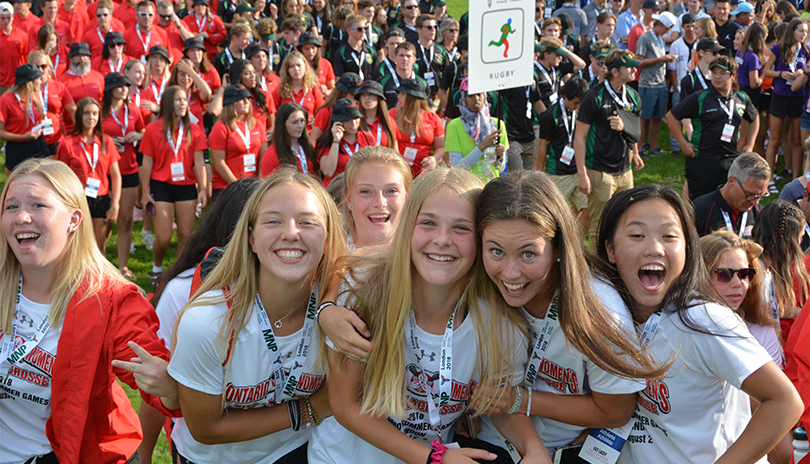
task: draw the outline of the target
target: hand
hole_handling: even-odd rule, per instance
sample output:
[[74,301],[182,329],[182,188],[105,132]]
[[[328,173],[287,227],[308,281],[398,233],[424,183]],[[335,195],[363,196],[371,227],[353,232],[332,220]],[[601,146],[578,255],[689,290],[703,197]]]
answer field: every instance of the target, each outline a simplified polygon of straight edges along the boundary
[[341,122],[336,122],[332,124],[332,129],[331,129],[333,137],[333,141],[338,141],[338,142],[342,140],[344,134],[344,130],[343,125]]
[[481,460],[490,461],[496,459],[497,455],[480,449],[470,448],[462,448],[458,449],[448,449],[443,455],[442,463],[453,464],[472,464],[476,462],[475,460]]
[[677,58],[678,57],[670,54],[666,54],[663,58],[665,62],[670,63],[674,62]]
[[479,150],[483,151],[489,147],[495,145],[495,139],[500,135],[500,131],[496,130],[491,133],[484,138],[478,145]]
[[274,20],[278,18],[278,7],[275,3],[270,3],[269,7],[270,11],[269,10],[270,15]]
[[796,74],[792,72],[788,71],[784,71],[780,72],[779,77],[780,77],[787,81],[791,81],[796,79]]
[[[495,387],[480,385],[473,387],[470,407],[475,410],[483,410],[485,405],[489,402],[490,403],[486,413],[491,416],[504,414],[511,409],[516,399],[516,391],[512,386],[505,382],[503,386]],[[524,396],[527,395],[524,388]],[[520,407],[523,408],[523,400]],[[494,400],[491,403],[490,398]],[[519,407],[518,413],[521,412]]]
[[496,145],[495,153],[497,158],[499,162],[502,162],[504,154],[505,154],[505,147],[504,145],[500,143]]
[[437,165],[437,161],[436,157],[432,156],[426,156],[422,161],[422,170],[425,171],[429,171],[434,169]]
[[[468,421],[471,416],[472,412],[469,410],[463,414],[455,421],[454,425],[456,433],[458,433],[468,438],[471,438],[470,433],[468,429],[469,425]],[[475,416],[477,417],[472,418],[473,426],[475,429],[476,434],[481,431],[480,420],[480,416]]]
[[142,206],[145,210],[147,204],[152,203],[154,206],[154,200],[151,196],[151,194],[144,191],[142,195],[141,204],[142,202]]
[[127,133],[123,138],[125,143],[133,143],[140,140],[142,135],[141,133],[132,131],[134,132]]
[[141,100],[141,108],[143,108],[149,111],[154,113],[158,113],[159,111],[159,106],[155,103],[148,100],[142,99]]
[[209,37],[209,34],[206,32],[200,32],[196,34],[199,38],[201,38],[205,39]]
[[591,183],[587,173],[583,172],[578,174],[578,187],[580,191],[586,195],[589,195],[591,192]]
[[197,205],[202,209],[206,209],[207,205],[208,198],[206,189],[203,189],[198,192],[197,203]]
[[133,373],[139,389],[144,392],[153,396],[169,398],[177,398],[178,394],[176,381],[170,377],[167,371],[168,362],[158,357],[152,355],[133,341],[129,341],[128,346],[135,352],[136,357],[131,358],[129,362],[125,361],[117,360],[112,361],[112,367],[119,368]]
[[112,137],[112,139],[116,147],[116,149],[120,151],[123,150],[126,142],[125,138],[119,137]]
[[621,132],[624,128],[623,120],[619,117],[615,111],[613,115],[607,118],[610,124],[610,129]]
[[184,73],[189,75],[193,74],[197,74],[196,73],[192,67],[192,65],[187,61],[182,60],[177,63],[176,68]]
[[225,89],[227,87],[231,85],[230,79],[230,75],[227,73],[223,76],[222,77],[221,82],[222,84],[221,89]]
[[114,224],[117,219],[119,210],[119,204],[114,202],[113,202],[108,210],[106,214],[105,221],[106,223],[111,225]]
[[319,85],[320,89],[322,93],[325,97],[329,95],[330,92],[326,85]]
[[322,310],[318,318],[319,325],[340,352],[358,359],[367,359],[374,346],[374,342],[367,340],[373,335],[360,317],[353,311],[341,306],[328,306]]
[[35,140],[39,138],[42,134],[42,130],[41,125],[39,128],[32,130],[26,134],[29,141],[30,140]]
[[634,171],[638,171],[644,168],[644,164],[643,160],[639,154],[635,152],[634,151],[632,161],[634,165]]

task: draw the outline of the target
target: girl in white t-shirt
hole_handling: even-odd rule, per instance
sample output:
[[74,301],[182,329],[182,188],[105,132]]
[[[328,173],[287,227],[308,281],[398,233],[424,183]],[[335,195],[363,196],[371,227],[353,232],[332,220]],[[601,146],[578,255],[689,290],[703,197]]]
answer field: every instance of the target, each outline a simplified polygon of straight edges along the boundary
[[[472,463],[474,459],[494,460],[495,455],[477,448],[448,449],[442,444],[451,441],[454,423],[468,407],[474,385],[520,384],[527,350],[519,316],[485,285],[486,278],[480,267],[475,267],[477,248],[474,205],[482,183],[465,170],[440,168],[421,175],[415,182],[404,207],[392,242],[386,253],[348,257],[343,267],[350,270],[345,276],[340,298],[367,322],[376,344],[365,363],[336,352],[330,340],[326,353],[329,366],[331,404],[338,423],[317,428],[309,445],[309,462],[353,463],[358,462],[392,463],[399,462]],[[525,455],[524,463],[551,462],[528,417],[521,415],[503,415],[492,419],[502,432]],[[481,402],[480,412],[487,412],[497,398]]]
[[[720,463],[765,462],[763,458],[798,420],[802,409],[801,400],[790,382],[750,333],[741,318],[726,307],[712,303],[692,210],[674,190],[658,185],[646,185],[616,194],[604,208],[595,244],[602,271],[627,302],[643,344],[656,359],[674,360],[664,379],[647,382],[647,387],[639,393],[632,429],[619,458],[619,463],[685,462],[716,462]],[[750,413],[749,396],[761,403],[754,416]]]
[[320,389],[325,379],[318,358],[318,335],[314,318],[320,294],[336,258],[346,253],[337,208],[317,181],[291,168],[284,168],[261,184],[248,201],[234,231],[231,241],[221,260],[180,315],[174,334],[172,359],[169,365],[169,374],[178,381],[180,402],[184,415],[174,428],[172,438],[180,456],[187,461],[202,463],[297,463],[305,459],[309,428],[331,414],[326,389]]

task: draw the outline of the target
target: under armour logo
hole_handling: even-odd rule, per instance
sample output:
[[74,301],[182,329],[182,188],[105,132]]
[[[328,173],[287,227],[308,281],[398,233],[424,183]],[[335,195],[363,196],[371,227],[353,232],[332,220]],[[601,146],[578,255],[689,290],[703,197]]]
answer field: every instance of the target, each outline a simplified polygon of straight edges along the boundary
[[435,352],[431,352],[428,356],[424,350],[421,350],[421,357],[423,360],[426,356],[427,357],[429,358],[431,362],[435,362],[436,353]]
[[25,314],[22,314],[20,318],[20,322],[22,323],[26,323],[26,321],[29,325],[29,328],[32,328],[34,324],[34,321],[31,319],[27,318]]

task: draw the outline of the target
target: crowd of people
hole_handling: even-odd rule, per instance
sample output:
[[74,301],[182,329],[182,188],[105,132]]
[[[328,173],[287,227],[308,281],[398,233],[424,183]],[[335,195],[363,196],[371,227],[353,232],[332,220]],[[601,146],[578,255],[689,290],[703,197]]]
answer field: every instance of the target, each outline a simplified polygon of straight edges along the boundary
[[[653,0],[536,1],[533,84],[479,95],[469,92],[467,17],[451,18],[444,0],[226,0],[144,1],[20,0],[0,3],[0,128],[7,178],[2,190],[0,262],[5,299],[0,302],[0,463],[149,463],[161,429],[166,429],[174,462],[337,463],[606,462],[791,462],[793,429],[810,426],[810,257],[810,163],[808,24],[788,0],[747,3]],[[633,170],[680,152],[686,157],[683,192],[658,185],[634,186]],[[143,241],[152,252],[152,293],[147,300],[128,265],[136,219],[143,217]],[[104,255],[114,223],[118,222],[117,267]],[[776,201],[760,207],[780,176],[793,176]],[[116,378],[139,392],[144,401],[136,414]],[[662,119],[670,129],[672,154],[658,147]],[[176,229],[177,260],[163,265]],[[785,171],[775,173],[779,154],[785,157]]]

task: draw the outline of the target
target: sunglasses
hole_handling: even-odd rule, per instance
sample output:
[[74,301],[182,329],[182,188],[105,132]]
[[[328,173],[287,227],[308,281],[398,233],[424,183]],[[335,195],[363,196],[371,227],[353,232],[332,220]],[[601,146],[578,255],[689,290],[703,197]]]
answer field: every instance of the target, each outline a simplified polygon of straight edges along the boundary
[[459,32],[459,29],[446,29],[446,31],[451,33],[455,33]]
[[536,7],[536,11],[535,9],[536,12],[540,12],[544,10],[540,7]]
[[155,14],[153,13],[142,12],[138,12],[138,14],[142,17],[154,17]]
[[352,26],[348,28],[360,31],[365,32],[366,28],[366,26]]
[[409,5],[407,6],[403,6],[404,9],[410,10],[418,7],[416,6],[418,5]]
[[166,15],[159,14],[160,18],[165,19],[167,20],[172,18],[172,14]]
[[597,60],[596,62],[597,66],[603,66],[605,62],[603,61],[605,60]]
[[109,16],[108,12],[107,14],[101,13],[103,14],[96,14],[96,17],[99,18],[107,17]]
[[45,71],[47,70],[49,66],[46,64],[42,64],[44,65],[38,65],[37,68],[43,71]]
[[434,25],[424,25],[420,27],[430,30],[435,30],[436,28],[436,26]]
[[750,282],[758,270],[751,268],[734,269],[730,268],[714,268],[713,271],[718,282],[723,283],[728,283],[733,279],[735,274],[738,275],[742,282]]

